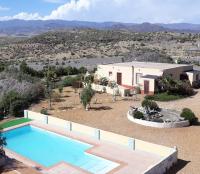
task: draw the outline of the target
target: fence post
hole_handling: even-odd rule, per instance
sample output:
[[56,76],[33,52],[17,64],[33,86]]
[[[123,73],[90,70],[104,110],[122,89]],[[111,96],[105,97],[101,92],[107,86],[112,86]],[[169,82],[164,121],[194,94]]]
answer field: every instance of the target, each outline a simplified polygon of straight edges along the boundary
[[94,135],[96,139],[100,140],[101,136],[101,131],[99,129],[95,129],[95,135]]
[[45,124],[48,124],[48,115],[44,115],[44,120]]
[[67,129],[68,131],[72,131],[72,122],[68,121],[67,121]]
[[129,138],[128,142],[128,146],[130,149],[135,150],[135,139],[133,138]]
[[28,118],[28,111],[26,110],[24,110],[24,118]]

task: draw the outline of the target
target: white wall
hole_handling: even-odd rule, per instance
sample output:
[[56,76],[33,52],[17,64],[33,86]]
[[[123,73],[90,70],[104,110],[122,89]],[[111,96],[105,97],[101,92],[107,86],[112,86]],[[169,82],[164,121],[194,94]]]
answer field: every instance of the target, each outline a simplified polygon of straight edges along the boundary
[[178,122],[162,123],[155,122],[149,121],[138,119],[133,118],[133,116],[129,114],[129,111],[127,114],[127,118],[132,122],[145,126],[159,128],[175,128],[186,127],[190,125],[189,121],[187,120],[182,121]]
[[[163,72],[158,69],[144,68],[137,68],[125,66],[113,66],[112,64],[110,65],[99,65],[98,68],[97,73],[97,77],[100,78],[105,77],[112,81],[117,81],[117,72],[123,73],[122,74],[122,85],[133,86],[142,86],[144,85],[142,80],[140,80],[139,84],[137,84],[136,79],[136,75],[137,73],[141,73],[143,75],[141,76],[150,75],[162,76]],[[150,91],[154,91],[154,83],[150,83],[152,84],[150,88],[151,88]],[[112,76],[109,76],[109,72],[112,72]]]
[[[134,86],[133,85],[133,71],[132,67],[121,66],[105,65],[99,65],[98,68],[97,73],[97,77],[100,78],[105,77],[109,79],[110,81],[114,81],[117,82],[117,73],[122,73],[122,85]],[[109,76],[109,72],[112,72],[112,76]]]
[[[162,71],[158,69],[144,68],[134,68],[134,86],[135,86],[139,85],[136,83],[136,74],[138,73],[142,73],[143,76],[148,75],[162,76],[163,72]],[[141,83],[144,81],[140,81],[140,85],[144,86],[143,85],[145,84]]]

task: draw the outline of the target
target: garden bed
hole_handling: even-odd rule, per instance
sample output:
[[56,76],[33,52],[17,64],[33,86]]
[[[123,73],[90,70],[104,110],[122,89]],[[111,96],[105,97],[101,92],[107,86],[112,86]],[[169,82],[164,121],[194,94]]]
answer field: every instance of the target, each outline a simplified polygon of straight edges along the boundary
[[[187,120],[182,120],[182,121],[180,120],[174,121],[177,119],[175,118],[176,112],[168,110],[164,110],[164,112],[168,112],[169,113],[165,115],[164,114],[163,119],[169,120],[170,121],[161,122],[149,121],[141,119],[138,119],[134,118],[132,114],[131,115],[131,111],[128,111],[127,116],[128,120],[130,120],[132,122],[145,126],[159,128],[175,128],[186,127],[190,125],[189,121]],[[174,118],[175,120],[173,120]]]

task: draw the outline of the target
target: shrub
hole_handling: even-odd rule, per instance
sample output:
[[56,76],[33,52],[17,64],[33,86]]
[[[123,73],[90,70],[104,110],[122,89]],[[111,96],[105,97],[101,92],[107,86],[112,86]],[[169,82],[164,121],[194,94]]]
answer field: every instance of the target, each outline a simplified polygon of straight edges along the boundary
[[139,86],[135,88],[136,95],[137,94],[141,94],[141,88]]
[[199,89],[200,87],[200,81],[197,82],[196,80],[194,83],[193,81],[192,87],[196,89]]
[[134,118],[139,119],[144,119],[144,114],[142,112],[138,111],[137,110],[134,114]]
[[171,95],[175,95],[190,96],[194,94],[194,90],[193,90],[192,86],[188,80],[180,81],[182,80],[175,80],[171,77],[162,77],[156,80],[157,91],[156,89],[156,91],[162,93],[162,92],[166,92]]
[[108,80],[106,77],[104,77],[100,79],[100,85],[105,86],[107,86],[109,81]]
[[0,113],[3,113],[3,116],[8,116],[10,115],[18,117],[23,116],[23,110],[28,108],[27,107],[32,103],[36,102],[43,97],[44,97],[44,86],[40,83],[38,78],[33,78],[29,75],[23,73],[13,69],[12,70],[8,70],[1,73],[0,76]]
[[87,68],[83,67],[80,67],[78,71],[78,73],[83,74],[85,74],[87,72]]
[[63,85],[59,85],[58,88],[59,93],[61,94],[63,91]]
[[91,100],[95,93],[92,89],[91,86],[91,85],[87,86],[86,86],[81,93],[80,100],[81,98],[81,103],[82,103],[85,109],[86,109],[88,104],[90,104]]
[[114,81],[109,81],[108,83],[108,87],[111,87],[109,88],[114,89],[116,86],[117,88],[117,83]]
[[190,123],[192,125],[197,123],[198,119],[192,111],[192,110],[188,108],[184,108],[182,111],[181,116],[182,117],[186,120],[188,120]]
[[78,75],[73,77],[72,76],[66,77],[63,81],[63,85],[64,87],[73,86],[74,83],[79,82],[81,81],[82,77],[83,76]]
[[93,75],[89,75],[84,78],[84,83],[89,84],[93,83],[94,81],[94,76]]
[[6,155],[4,149],[4,148],[7,144],[6,139],[3,135],[2,133],[2,129],[0,126],[0,157],[5,157]]
[[45,108],[41,109],[40,113],[45,115],[49,115],[48,112],[49,111]]
[[160,109],[157,103],[151,100],[149,100],[145,99],[142,103],[142,107],[143,107],[148,111],[152,110],[159,111]]
[[13,102],[12,103],[9,109],[9,114],[16,117],[21,117],[23,116],[24,108],[27,108],[28,106],[27,102],[23,99],[19,99],[21,100],[17,100]]

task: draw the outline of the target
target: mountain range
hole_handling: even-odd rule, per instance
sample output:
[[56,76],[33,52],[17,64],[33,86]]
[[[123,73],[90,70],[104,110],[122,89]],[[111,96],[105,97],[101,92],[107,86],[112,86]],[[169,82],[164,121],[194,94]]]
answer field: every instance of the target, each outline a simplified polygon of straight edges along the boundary
[[200,24],[181,23],[165,24],[160,23],[156,24],[146,23],[139,24],[133,23],[107,22],[104,22],[100,23],[96,22],[80,21],[75,21],[53,20],[48,20],[44,21],[40,20],[11,20],[7,21],[0,21],[0,35],[16,35],[20,36],[27,35],[34,35],[50,31],[58,30],[77,29],[100,29],[121,30],[127,30],[137,32],[160,32],[164,31],[179,32],[191,32],[196,33],[200,32]]

